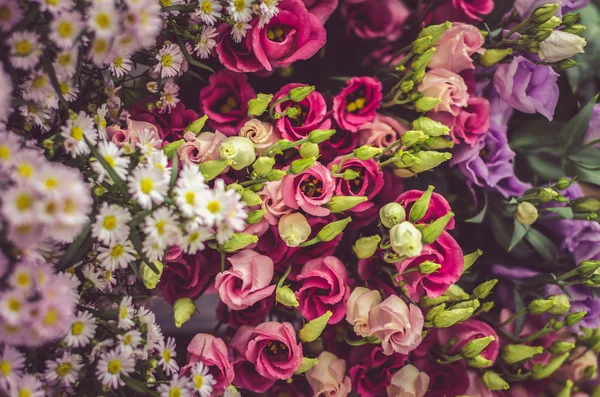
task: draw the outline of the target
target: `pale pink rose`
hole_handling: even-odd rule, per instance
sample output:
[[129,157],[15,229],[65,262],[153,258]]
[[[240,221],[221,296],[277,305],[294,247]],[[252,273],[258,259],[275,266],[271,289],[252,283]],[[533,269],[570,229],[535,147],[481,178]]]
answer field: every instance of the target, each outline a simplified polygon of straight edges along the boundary
[[382,347],[385,355],[390,355],[395,353],[407,354],[419,346],[422,341],[421,333],[423,328],[424,320],[421,310],[416,306],[411,304],[410,307],[399,297],[395,295],[391,295],[381,303],[374,306],[369,313],[369,327],[373,335],[382,341]]
[[405,124],[391,117],[378,114],[373,121],[365,124],[358,129],[358,146],[369,145],[381,148],[384,148],[401,138],[401,135],[410,129]]
[[226,138],[226,136],[218,131],[214,132],[202,132],[197,136],[192,132],[188,131],[184,135],[185,142],[179,147],[177,151],[180,161],[184,164],[198,164],[210,160],[215,160],[219,159],[220,145]]
[[158,129],[155,125],[145,121],[141,121],[131,120],[128,115],[127,120],[127,124],[129,133],[129,137],[130,143],[134,144],[139,142],[139,137],[142,132],[147,131],[151,132],[152,137],[157,141],[158,147],[154,146],[158,149],[160,148],[160,142],[161,140]]
[[273,277],[274,269],[273,261],[268,257],[249,249],[245,249],[228,258],[231,268],[216,275],[215,286],[221,299],[231,310],[242,310],[271,295],[277,286],[270,284]]
[[121,147],[129,142],[129,132],[127,129],[123,129],[117,125],[112,125],[105,128],[109,139],[113,142],[119,147]]
[[325,396],[330,397],[345,397],[351,392],[351,382],[350,377],[345,376],[346,370],[346,361],[327,351],[323,351],[318,357],[318,363],[306,373],[306,378],[313,391],[313,397]]
[[262,190],[258,194],[263,202],[261,206],[265,211],[264,218],[272,225],[277,225],[280,217],[293,211],[287,206],[284,200],[282,185],[282,181],[277,181],[267,182]]
[[418,91],[424,96],[439,99],[440,101],[434,108],[435,111],[444,111],[449,112],[456,116],[462,107],[466,107],[469,99],[468,89],[462,77],[448,70],[439,68],[433,69],[427,72],[423,80],[418,87]]
[[461,23],[454,23],[452,27],[446,31],[437,43],[435,52],[428,66],[432,69],[440,68],[448,70],[455,73],[459,73],[466,69],[475,69],[471,56],[476,53],[484,53],[482,46],[485,40],[481,34],[479,29],[472,25]]
[[363,337],[369,336],[371,333],[368,322],[369,320],[369,313],[372,307],[382,302],[381,294],[376,290],[369,290],[368,288],[360,287],[356,287],[351,293],[347,303],[346,320],[353,325],[356,334]]
[[428,374],[420,371],[415,366],[408,364],[403,367],[392,375],[391,383],[387,388],[387,397],[424,397],[429,386],[430,378]]
[[240,131],[239,136],[246,137],[250,139],[253,143],[256,151],[259,155],[263,153],[271,146],[280,140],[281,138],[273,126],[273,125],[267,122],[262,122],[257,119],[251,119],[244,124]]
[[580,345],[575,351],[575,357],[580,357],[568,365],[563,365],[557,372],[557,376],[561,379],[569,379],[575,382],[580,381],[584,376],[584,372],[587,367],[592,366],[598,366],[598,361],[597,354],[592,351],[587,351],[584,355],[580,356],[586,348]]

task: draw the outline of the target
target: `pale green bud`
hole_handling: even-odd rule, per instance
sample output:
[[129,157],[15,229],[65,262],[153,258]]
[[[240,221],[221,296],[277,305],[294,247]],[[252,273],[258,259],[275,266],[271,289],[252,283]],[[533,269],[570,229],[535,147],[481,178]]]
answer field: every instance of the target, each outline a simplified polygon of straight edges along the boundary
[[315,130],[310,133],[308,137],[308,138],[310,142],[318,144],[323,142],[327,140],[336,133],[336,130],[331,129],[329,130]]
[[209,181],[215,178],[223,172],[227,168],[228,164],[228,160],[210,160],[205,162],[200,163],[199,167],[201,172],[206,180]]
[[435,45],[446,31],[452,27],[452,22],[444,22],[446,23],[435,25],[430,25],[426,27],[419,33],[418,38],[426,37],[427,36],[431,36],[431,41],[430,45]]
[[296,175],[301,173],[311,167],[316,163],[316,157],[312,157],[308,158],[305,158],[292,161],[289,170],[290,173]]
[[552,16],[549,20],[542,24],[538,27],[538,31],[541,30],[545,29],[553,31],[554,30],[559,26],[560,26],[562,22],[561,18],[560,18],[556,16]]
[[565,387],[558,393],[557,397],[571,397],[572,393],[572,390],[574,385],[572,380],[567,380],[565,383]]
[[547,312],[554,315],[565,315],[569,311],[571,306],[568,297],[565,295],[555,295],[547,298],[553,302],[553,307],[549,308]]
[[418,173],[430,170],[438,166],[442,163],[451,159],[453,154],[446,152],[430,151],[426,150],[422,150],[414,154],[419,161],[415,164],[410,167],[410,170],[415,173]]
[[221,143],[220,150],[220,155],[222,160],[227,160],[229,165],[235,170],[240,170],[251,165],[256,159],[256,157],[254,145],[250,139],[246,137],[237,136],[227,137],[227,139]]
[[300,366],[300,367],[293,373],[297,375],[302,374],[306,372],[316,365],[318,363],[318,359],[317,358],[313,358],[304,357]]
[[475,339],[472,340],[463,346],[461,350],[463,357],[468,358],[473,358],[479,355],[486,348],[487,348],[490,343],[495,340],[494,336],[490,335],[489,336]]
[[235,183],[232,183],[225,188],[228,190],[235,190],[241,196],[244,192],[244,187],[239,184]]
[[378,235],[368,237],[364,237],[357,239],[352,249],[356,256],[360,259],[365,259],[373,256],[376,251],[381,240],[381,237]]
[[483,53],[479,59],[480,64],[485,67],[491,67],[495,65],[503,60],[513,52],[512,47],[507,49],[488,49]]
[[430,138],[423,131],[417,130],[407,131],[403,134],[401,138],[403,145],[409,147],[420,144],[425,142]]
[[522,202],[518,204],[514,214],[516,220],[520,223],[524,225],[531,225],[537,220],[538,216],[538,211],[536,207],[532,204],[528,202]]
[[266,176],[269,181],[278,181],[282,179],[286,174],[286,172],[281,170],[276,169],[272,169],[274,170],[269,171]]
[[332,315],[332,311],[327,311],[327,312],[313,320],[306,323],[304,325],[299,332],[299,337],[302,342],[306,343],[311,342],[319,338],[326,326],[328,322]]
[[426,275],[432,274],[434,273],[441,268],[441,265],[427,260],[418,265],[419,272]]
[[276,289],[276,301],[279,303],[289,307],[295,307],[299,306],[295,293],[291,289],[288,285],[279,287],[279,285]]
[[481,355],[478,355],[474,357],[467,360],[467,365],[470,367],[479,369],[491,367],[493,364],[492,360],[487,359]]
[[415,103],[416,110],[421,113],[425,113],[430,111],[434,109],[439,103],[441,99],[429,97],[425,97],[423,96],[416,100]]
[[573,206],[573,210],[578,213],[596,212],[600,210],[600,199],[593,197],[583,197],[575,200]]
[[258,242],[258,238],[257,236],[245,233],[234,233],[232,237],[227,241],[223,244],[222,249],[226,252],[230,253],[235,252],[244,248],[251,244]]
[[297,247],[304,242],[305,242],[311,233],[311,228],[306,218],[303,214],[296,212],[297,213],[285,214],[279,220],[278,225],[278,229],[281,239],[290,247]]
[[413,128],[416,130],[421,130],[427,135],[431,137],[436,137],[441,136],[448,135],[450,131],[450,128],[442,123],[425,116],[422,116],[413,121]]
[[314,91],[315,91],[315,86],[310,86],[306,85],[308,86],[302,86],[296,87],[290,90],[288,95],[293,102],[300,102],[303,100]]
[[474,252],[465,256],[464,258],[463,273],[467,272],[467,271],[483,253],[481,250],[478,250]]
[[435,220],[425,227],[422,232],[423,236],[423,243],[430,244],[436,241],[439,236],[443,233],[446,227],[450,221],[454,216],[454,212],[450,212]]
[[454,309],[463,308],[469,308],[474,310],[472,311],[474,311],[480,307],[480,301],[477,299],[471,299],[473,300],[468,300],[454,304],[452,308]]
[[406,219],[406,213],[403,207],[399,203],[393,202],[385,205],[380,209],[379,213],[380,221],[385,227],[389,228],[402,222]]
[[160,280],[162,272],[164,267],[162,263],[158,261],[154,261],[153,263],[160,273],[157,274],[144,262],[141,263],[139,269],[140,275],[147,289],[154,289]]
[[428,149],[435,150],[450,149],[454,147],[454,143],[451,139],[442,137],[431,137],[424,143],[424,147]]
[[544,348],[540,346],[532,346],[520,344],[508,344],[503,348],[501,353],[503,360],[509,364],[514,364],[523,361],[528,360],[539,354],[543,353]]
[[485,299],[491,292],[495,286],[498,282],[498,279],[493,279],[485,282],[476,287],[473,291],[473,296],[479,299]]
[[531,314],[538,315],[546,312],[554,305],[553,301],[552,301],[548,299],[535,299],[529,304],[528,309]]
[[493,309],[494,305],[495,305],[493,301],[488,301],[490,302],[484,302],[481,306],[481,312],[486,313]]
[[424,36],[419,38],[412,43],[412,49],[413,53],[417,54],[421,54],[427,50],[431,45],[433,38],[434,37],[430,35],[428,36]]
[[414,87],[415,86],[415,82],[412,80],[405,80],[401,82],[400,88],[402,92],[407,93],[411,91]]
[[354,151],[354,155],[359,159],[364,161],[372,158],[377,155],[379,155],[382,151],[382,149],[380,148],[375,147],[367,145],[363,145]]
[[304,158],[315,157],[315,158],[319,156],[319,146],[314,143],[309,142],[302,144],[299,151],[300,155]]
[[[425,296],[422,297],[419,302],[419,306],[423,308],[430,308],[437,305],[441,304],[450,300],[447,296],[441,295],[443,296],[435,297],[437,298],[432,298]],[[467,297],[468,299],[468,294]]]
[[189,131],[197,135],[201,132],[205,125],[205,124],[209,117],[208,115],[205,115],[191,123],[185,130],[185,133]]
[[317,239],[322,242],[326,242],[331,241],[343,232],[346,227],[352,220],[350,217],[344,219],[330,223],[326,225],[319,231],[317,235]]
[[412,223],[405,221],[391,227],[389,236],[392,249],[400,256],[413,257],[420,255],[423,247],[422,242],[422,234]]
[[273,97],[273,94],[266,94],[260,93],[253,99],[249,100],[248,105],[248,115],[249,117],[262,115],[267,109]]
[[552,4],[547,4],[534,10],[533,15],[532,13],[531,19],[535,24],[540,25],[544,23],[554,16],[561,5],[556,3],[550,3]]
[[580,24],[576,24],[572,26],[564,29],[563,28],[563,32],[569,33],[571,34],[578,35],[584,31],[586,30],[586,26]]
[[443,295],[448,297],[450,301],[454,302],[468,300],[470,296],[459,286],[456,284],[452,284]]
[[349,168],[343,171],[345,172],[342,175],[344,180],[353,180],[359,177],[360,175],[360,173]]
[[168,144],[162,148],[163,151],[168,158],[172,158],[175,153],[182,146],[185,141],[184,139],[181,139],[174,142]]
[[549,350],[552,355],[560,355],[569,352],[575,348],[576,344],[571,342],[560,341],[556,341],[550,346]]
[[474,309],[470,308],[460,308],[454,309],[446,310],[438,314],[433,320],[433,325],[437,328],[446,328],[461,322],[465,321],[471,317],[474,313]]
[[591,364],[584,369],[584,378],[591,379],[596,379],[598,376],[598,369],[597,364]]
[[341,213],[347,211],[368,200],[367,196],[334,196],[326,205],[329,210],[333,213]]
[[262,204],[262,200],[258,194],[250,190],[247,189],[243,192],[242,197],[242,201],[244,201],[245,202],[247,206],[251,207],[257,205]]
[[248,211],[248,216],[246,220],[246,223],[252,225],[252,224],[256,224],[261,221],[264,217],[266,210],[261,209],[259,210],[254,210]]
[[535,380],[543,379],[548,377],[552,375],[558,368],[560,368],[570,355],[570,353],[564,353],[564,354],[557,356],[552,357],[546,365],[538,364],[533,365],[532,370],[532,378]]
[[196,307],[193,301],[189,298],[180,298],[175,301],[173,308],[173,316],[176,327],[179,328],[186,322],[189,320],[196,310]]
[[417,199],[411,208],[409,215],[409,220],[414,223],[420,221],[426,214],[429,209],[430,203],[434,188],[431,184],[423,193],[419,199]]
[[557,192],[550,188],[543,188],[538,192],[538,197],[541,201],[545,203],[553,200],[558,196]]
[[482,377],[483,382],[487,389],[495,391],[508,390],[510,386],[499,374],[493,371],[486,371]]
[[571,13],[563,15],[562,21],[565,26],[571,26],[579,22],[580,20],[580,13]]
[[266,175],[272,170],[275,163],[275,159],[270,157],[261,156],[254,162],[253,167],[254,171],[257,176],[261,177]]
[[422,54],[415,57],[411,65],[411,69],[416,72],[411,76],[413,81],[420,82],[423,78],[425,73],[425,69],[430,62],[437,48],[430,48]]
[[446,307],[446,303],[442,303],[432,308],[427,312],[425,319],[428,321],[433,321],[433,320],[436,316],[444,311]]
[[581,311],[577,312],[571,313],[565,317],[564,322],[566,326],[572,326],[577,324],[586,316],[588,312],[586,311]]

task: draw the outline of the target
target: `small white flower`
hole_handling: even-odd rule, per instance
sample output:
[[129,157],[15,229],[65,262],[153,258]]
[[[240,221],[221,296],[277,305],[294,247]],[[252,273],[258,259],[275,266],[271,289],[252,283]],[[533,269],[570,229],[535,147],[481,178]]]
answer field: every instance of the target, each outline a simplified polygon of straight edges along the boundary
[[61,128],[61,134],[64,139],[64,144],[66,151],[70,153],[74,157],[80,155],[89,154],[90,150],[84,138],[94,145],[96,144],[98,135],[92,118],[82,111],[80,111],[78,115],[68,120],[66,125]]
[[149,209],[152,207],[152,203],[159,204],[163,202],[169,186],[163,172],[154,167],[144,167],[135,169],[132,174],[129,181],[129,190],[130,192],[138,202],[142,208]]
[[46,366],[47,368],[44,374],[44,378],[51,384],[59,384],[66,387],[73,385],[77,380],[79,375],[79,371],[83,366],[80,355],[70,354],[64,351],[62,358],[59,358],[55,361],[46,361]]
[[108,38],[96,37],[93,41],[89,49],[89,53],[88,55],[94,65],[99,67],[103,67],[110,62],[109,56],[111,52],[112,46],[112,40]]
[[[24,149],[17,151],[7,146],[5,155],[12,158],[11,162],[13,167],[13,179],[18,182],[25,183],[29,182],[35,179],[46,163],[37,151],[32,149]],[[1,154],[0,156],[0,164],[2,161]],[[0,144],[0,151],[3,150]],[[11,144],[8,141],[7,144]]]
[[131,355],[125,352],[116,349],[102,355],[97,365],[96,374],[102,384],[113,389],[115,389],[125,384],[121,377],[122,375],[126,375],[133,372],[135,368],[135,362]]
[[21,375],[25,364],[25,356],[13,347],[7,344],[4,344],[4,348],[0,356],[0,390],[8,390],[9,386],[13,387],[16,386],[17,381]]
[[107,248],[103,247],[98,247],[98,259],[103,267],[107,270],[114,271],[120,268],[126,268],[135,258],[135,250],[132,244],[128,239],[127,241],[114,243]]
[[178,46],[167,41],[164,46],[161,48],[156,56],[158,63],[152,68],[152,72],[163,77],[174,77],[178,75],[182,69],[184,58],[183,54]]
[[113,1],[97,1],[92,3],[92,7],[89,13],[88,21],[88,25],[98,38],[110,38],[115,34],[119,26],[119,15],[115,9]]
[[109,339],[104,339],[106,340],[99,341],[93,348],[90,354],[90,361],[94,361],[100,356],[104,353],[105,353],[107,349],[111,347],[115,344],[113,340]]
[[[137,146],[144,156],[150,156],[154,153],[161,148],[162,140],[158,138],[156,134],[151,130],[146,128],[139,132]],[[160,160],[160,164],[163,164],[162,171],[165,171],[167,167],[167,162],[163,161],[162,157],[156,157],[154,158]]]
[[114,204],[109,204],[105,202],[102,205],[96,218],[96,222],[92,226],[92,236],[101,242],[107,245],[126,240],[129,234],[129,228],[128,224],[132,218],[130,212],[126,209]]
[[44,397],[45,395],[42,384],[35,376],[30,374],[26,374],[17,381],[17,385],[11,389],[11,396],[15,396],[22,397],[20,396],[33,397]]
[[200,205],[201,201],[201,196],[207,193],[208,187],[204,182],[204,178],[197,166],[187,164],[183,167],[174,190],[175,202],[185,217],[191,218],[195,216]]
[[163,26],[163,21],[161,18],[161,8],[157,0],[127,0],[129,10],[124,17],[128,22],[128,31],[136,40],[140,47],[148,47],[154,45],[157,36],[160,32]]
[[158,351],[161,357],[158,363],[160,365],[167,375],[175,374],[179,369],[177,362],[173,359],[176,357],[176,347],[174,338],[169,337],[165,343],[164,339],[159,341]]
[[88,264],[82,267],[82,273],[86,280],[90,281],[96,289],[100,290],[104,290],[107,286],[106,281],[103,276],[95,266],[90,264]]
[[79,312],[69,328],[68,332],[64,339],[67,346],[74,348],[87,346],[94,336],[97,327],[95,319],[91,313],[85,311],[83,312]]
[[214,25],[217,21],[222,15],[221,12],[223,8],[221,4],[216,0],[202,0],[199,5],[194,14],[199,17],[201,21],[208,25]]
[[217,43],[218,31],[213,27],[208,27],[207,25],[204,29],[194,48],[194,50],[199,58],[204,59],[208,59],[211,55],[213,50]]
[[156,318],[155,314],[151,311],[142,306],[139,309],[137,314],[140,324],[145,326],[147,330],[147,336],[146,334],[147,342],[145,348],[144,348],[146,352],[152,352],[158,349],[159,341],[164,339],[162,332],[160,328],[156,323]]
[[235,22],[246,22],[252,19],[252,13],[251,9],[252,1],[250,0],[229,0],[227,5],[226,10],[233,20]]
[[65,50],[58,52],[56,59],[54,63],[54,67],[59,78],[70,78],[74,76],[76,71],[76,67],[78,56],[78,48],[76,47],[68,50]]
[[183,251],[191,255],[195,254],[196,252],[205,248],[204,242],[212,237],[212,233],[208,228],[200,226],[195,226],[189,228],[188,232],[183,236],[180,242],[180,245]]
[[[98,152],[103,158],[113,169],[119,178],[126,179],[130,160],[128,157],[123,157],[123,149],[118,147],[113,141],[101,141],[98,145]],[[105,178],[109,176],[108,173],[102,164],[98,161],[94,161],[91,166],[98,175],[98,182],[103,182]]]
[[191,375],[191,383],[194,390],[196,392],[202,397],[210,397],[213,391],[213,387],[216,383],[216,381],[213,376],[213,375],[209,373],[209,368],[199,361],[193,368]]
[[50,27],[51,31],[49,37],[59,48],[68,49],[72,47],[83,28],[83,25],[81,15],[77,12],[64,12],[55,17],[52,22]]
[[150,239],[145,239],[142,244],[142,251],[149,261],[158,261],[162,260],[166,249],[156,242]]
[[179,229],[174,215],[171,209],[165,207],[161,207],[155,211],[150,216],[146,218],[144,231],[146,235],[146,238],[157,244],[163,249],[164,249],[178,241],[181,233]]
[[[104,140],[109,140],[107,135],[106,130],[107,125],[106,116],[109,110],[107,104],[105,103],[96,110],[96,114],[94,116],[94,121],[98,130],[99,137]],[[121,152],[118,153],[121,154]]]
[[139,346],[142,340],[142,336],[140,332],[136,330],[130,330],[124,334],[117,336],[119,343],[117,348],[121,350],[129,353],[133,353],[135,349]]
[[47,11],[55,15],[61,12],[66,11],[72,9],[74,5],[72,0],[36,0],[40,6],[40,10],[44,12]]
[[210,227],[222,223],[228,210],[223,205],[226,201],[225,183],[220,179],[215,182],[214,188],[210,190],[205,194],[200,197],[200,203],[197,212],[203,224]]
[[132,304],[132,296],[125,296],[121,301],[119,306],[118,321],[118,327],[121,329],[128,330],[134,326],[133,317],[135,314],[135,309]]
[[18,31],[13,33],[7,41],[7,43],[10,48],[9,54],[12,65],[16,68],[26,70],[31,70],[37,65],[42,53],[40,37],[35,32]]
[[128,56],[124,56],[118,55],[120,56],[115,57],[111,64],[109,66],[109,70],[114,77],[120,78],[124,76],[132,70],[133,65],[131,60]]
[[162,104],[161,113],[167,112],[170,113],[172,109],[176,107],[176,105],[181,101],[178,97],[179,92],[180,88],[172,79],[169,79],[165,85],[160,99],[160,103]]
[[12,324],[17,324],[22,317],[27,315],[27,301],[26,294],[18,290],[9,290],[0,295],[0,316],[6,321]]
[[176,373],[168,384],[162,384],[158,386],[157,390],[160,394],[160,397],[171,397],[175,396],[182,397],[191,397],[192,393],[189,387],[190,382],[189,378],[185,377],[180,378]]
[[79,88],[69,79],[65,79],[67,80],[60,81],[59,85],[64,99],[68,102],[73,102],[78,98],[79,92]]
[[3,215],[9,222],[16,223],[32,222],[36,219],[39,213],[40,203],[37,194],[32,190],[30,186],[15,186],[4,191],[2,199],[3,199],[3,203],[1,209]]
[[23,95],[24,99],[33,101],[39,103],[43,103],[47,99],[49,95],[54,94],[54,90],[49,77],[44,71],[38,71],[32,74],[31,74],[28,80],[26,80],[22,87]]
[[258,27],[261,28],[265,25],[268,24],[271,19],[279,13],[279,8],[277,7],[278,3],[278,0],[261,0],[259,8],[260,17]]
[[242,21],[233,24],[231,32],[233,39],[236,43],[240,43],[244,37],[246,37],[247,32],[251,27],[251,25],[246,22]]
[[11,0],[0,0],[0,31],[4,32],[8,32],[15,26],[19,23],[23,16],[23,12],[18,2]]

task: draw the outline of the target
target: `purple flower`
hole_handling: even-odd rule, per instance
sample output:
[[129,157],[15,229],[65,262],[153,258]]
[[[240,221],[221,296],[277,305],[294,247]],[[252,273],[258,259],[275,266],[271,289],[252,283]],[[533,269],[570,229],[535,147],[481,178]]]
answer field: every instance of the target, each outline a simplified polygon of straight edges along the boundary
[[553,4],[558,3],[562,6],[557,12],[557,16],[577,10],[584,7],[589,4],[590,0],[515,0],[514,7],[518,14],[523,18],[528,17],[532,14],[535,9],[543,6],[547,4]]
[[[578,329],[581,325],[582,327],[595,328],[600,327],[600,300],[598,300],[590,289],[582,285],[580,285],[567,287],[567,290],[573,299],[569,299],[571,306],[570,313],[584,311],[588,312],[581,322],[574,328]],[[556,285],[548,285],[545,290],[547,296],[552,295],[563,294],[560,288]]]
[[[597,140],[600,139],[600,104],[595,105],[589,122],[587,131],[585,137],[585,142],[589,142],[593,140]],[[599,143],[596,147],[600,147]]]
[[558,100],[559,90],[557,83],[558,75],[550,66],[538,65],[527,59],[522,56],[516,56],[510,64],[503,64],[498,67],[494,76],[494,85],[501,98],[516,109],[522,112],[532,114],[538,112],[550,120],[552,120]]

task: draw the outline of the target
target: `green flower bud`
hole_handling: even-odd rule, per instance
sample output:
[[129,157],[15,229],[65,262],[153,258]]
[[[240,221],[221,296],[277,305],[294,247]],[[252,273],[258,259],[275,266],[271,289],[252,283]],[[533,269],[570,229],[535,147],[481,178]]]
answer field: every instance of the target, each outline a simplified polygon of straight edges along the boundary
[[421,130],[427,135],[431,137],[436,137],[440,136],[449,135],[450,128],[442,123],[425,116],[422,116],[413,121],[413,128],[416,130]]
[[435,220],[425,227],[422,232],[423,236],[423,243],[430,244],[436,241],[439,236],[443,233],[446,227],[450,221],[454,216],[454,212],[450,212],[445,215]]
[[235,252],[244,248],[251,244],[258,242],[258,238],[257,236],[245,233],[234,233],[232,237],[222,245],[222,248],[225,252],[230,253]]
[[351,209],[360,204],[367,201],[369,199],[365,196],[334,196],[327,204],[327,208],[330,209],[332,213],[339,213],[344,212]]
[[563,70],[564,70],[579,66],[581,64],[580,63],[573,59],[565,59],[561,61],[560,60],[559,67]]
[[442,267],[440,264],[435,263],[427,260],[418,265],[419,272],[426,275],[432,274],[434,273]]
[[288,94],[290,98],[293,102],[300,102],[303,100],[314,91],[315,91],[315,86],[311,86],[305,85],[307,86],[301,86],[291,89]]
[[414,257],[420,255],[423,247],[422,242],[422,234],[412,223],[405,221],[397,225],[394,225],[390,230],[390,234],[389,236],[392,249],[399,255],[405,257]]
[[162,273],[164,267],[162,263],[158,261],[154,261],[153,263],[158,270],[158,275],[144,262],[141,263],[139,267],[139,272],[142,279],[147,289],[154,289],[160,280]]
[[[432,298],[425,296],[422,297],[419,302],[419,307],[426,308],[430,308],[448,301],[451,300],[446,296],[441,295],[443,296]],[[468,299],[468,294],[467,297]]]
[[481,354],[484,349],[487,348],[490,343],[495,340],[494,336],[490,335],[489,336],[480,338],[474,339],[470,341],[462,347],[461,352],[464,358],[473,358]]
[[272,169],[274,170],[269,171],[266,176],[269,181],[278,181],[282,179],[286,174],[286,172],[281,170],[276,169]]
[[258,194],[250,190],[245,190],[242,195],[242,200],[245,202],[247,206],[251,207],[253,206],[262,204],[262,200]]
[[582,197],[574,201],[573,208],[574,212],[579,213],[595,212],[600,211],[600,199],[593,197]]
[[252,224],[256,224],[261,221],[264,217],[266,210],[260,209],[262,210],[256,210],[248,211],[248,216],[246,220],[246,223],[252,225]]
[[538,198],[544,203],[554,200],[558,195],[558,193],[552,189],[550,188],[542,188],[538,193]]
[[461,308],[455,309],[446,310],[438,314],[433,320],[433,325],[437,328],[446,328],[461,322],[465,321],[471,317],[474,313],[474,309],[470,308]]
[[539,42],[542,42],[549,38],[552,34],[554,30],[552,29],[541,29],[537,31],[535,35],[535,39]]
[[400,88],[402,92],[407,93],[411,91],[414,87],[415,86],[415,82],[412,80],[405,80],[401,82]]
[[481,299],[485,299],[491,292],[495,286],[498,282],[498,279],[493,279],[485,282],[476,287],[473,291],[473,296],[476,298]]
[[486,313],[493,309],[494,306],[494,302],[492,301],[488,302],[484,302],[481,306],[481,312]]
[[598,368],[596,364],[594,364],[587,366],[584,370],[584,378],[590,379],[594,379],[597,378],[598,374]]
[[421,54],[427,50],[431,45],[433,38],[434,37],[430,35],[428,36],[424,36],[420,37],[417,39],[412,43],[412,52],[416,54]]
[[563,25],[567,26],[567,27],[577,23],[580,21],[580,13],[571,13],[563,15],[562,21]]
[[424,147],[427,149],[435,150],[450,149],[454,147],[454,143],[450,138],[444,137],[431,137],[424,143]]
[[535,299],[529,304],[528,309],[531,314],[538,315],[547,312],[554,304],[554,302],[548,299]]
[[563,28],[563,32],[569,33],[573,34],[578,35],[584,31],[586,30],[586,26],[580,24],[577,24],[573,25],[564,29]]
[[571,313],[565,317],[564,322],[566,326],[572,326],[577,324],[586,316],[588,312],[586,311],[581,311],[577,312]]
[[573,181],[569,179],[562,177],[561,178],[560,177],[555,185],[555,187],[559,190],[564,190],[570,187],[573,183]]
[[518,363],[522,361],[528,360],[539,354],[543,353],[544,348],[540,346],[532,346],[521,344],[507,344],[502,350],[501,356],[503,360],[509,364],[513,364]]
[[332,315],[332,311],[327,311],[327,312],[313,320],[306,323],[304,325],[299,332],[299,337],[302,342],[305,343],[311,342],[317,339],[321,334],[327,325],[328,321]]
[[196,310],[196,307],[193,301],[189,298],[180,298],[175,301],[173,308],[173,316],[176,327],[179,328],[186,322],[189,320]]
[[478,250],[474,252],[465,256],[464,258],[463,273],[467,272],[467,271],[483,253],[481,250]]
[[300,366],[300,367],[293,373],[297,375],[302,374],[306,372],[316,365],[318,363],[318,359],[317,358],[313,358],[304,357]]
[[419,199],[417,199],[411,208],[409,215],[409,220],[414,223],[420,221],[426,214],[430,207],[430,203],[434,188],[435,186],[429,185],[427,189],[423,193]]
[[254,162],[253,167],[254,171],[257,176],[261,177],[266,175],[272,170],[275,163],[275,159],[270,157],[261,156]]
[[495,65],[503,60],[513,52],[512,47],[507,49],[488,49],[483,53],[479,59],[480,64],[485,67],[491,67]]
[[452,154],[447,152],[430,151],[426,150],[422,150],[414,154],[419,161],[415,164],[410,167],[410,170],[415,173],[418,173],[430,170],[438,166],[442,163],[452,158]]
[[575,343],[568,342],[562,341],[556,341],[550,346],[549,350],[552,355],[560,355],[569,352],[575,348]]
[[534,380],[538,380],[546,378],[552,375],[556,370],[562,366],[562,365],[567,359],[571,353],[564,353],[564,354],[557,356],[552,357],[546,365],[538,364],[533,365],[532,370],[532,377]]
[[434,109],[439,103],[441,99],[429,97],[423,97],[425,96],[421,97],[415,101],[415,107],[417,111],[421,113],[425,113],[430,111]]
[[411,69],[413,70],[412,80],[416,82],[420,82],[423,78],[425,73],[425,69],[430,62],[437,48],[430,48],[422,54],[415,57],[411,65]]
[[480,301],[477,299],[471,299],[473,300],[468,300],[457,303],[452,306],[453,309],[465,308],[469,308],[475,310],[479,308],[480,306]]
[[508,390],[510,386],[498,373],[491,371],[486,371],[482,377],[483,382],[487,389],[495,391]]
[[568,297],[565,295],[555,295],[547,298],[553,302],[553,306],[548,309],[548,313],[555,315],[563,315],[567,314],[571,306]]
[[378,155],[382,152],[382,149],[368,145],[364,145],[354,150],[354,155],[360,160],[364,160],[362,161],[368,160]]
[[248,117],[258,116],[262,115],[267,109],[273,97],[273,94],[267,94],[259,93],[255,98],[248,101]]
[[327,140],[336,133],[336,131],[332,129],[328,130],[314,130],[309,134],[308,138],[310,142],[318,144],[323,142]]
[[284,305],[290,307],[295,307],[299,306],[296,296],[294,292],[288,285],[283,286],[276,288],[276,302]]
[[380,221],[385,227],[389,228],[402,222],[406,219],[406,213],[403,207],[399,203],[393,202],[385,205],[380,209],[379,213]]
[[244,192],[244,187],[239,184],[235,183],[232,183],[225,188],[228,190],[235,190],[241,196]]
[[550,30],[554,30],[559,26],[560,26],[562,22],[561,18],[560,18],[556,16],[552,16],[549,20],[542,24],[538,26],[538,31],[543,29]]
[[292,162],[288,171],[292,174],[296,175],[301,173],[311,167],[316,163],[316,157],[311,157],[309,158],[305,158],[292,161]]
[[315,157],[315,158],[319,156],[319,146],[314,143],[309,142],[302,144],[299,151],[300,155],[304,158]]
[[353,180],[359,177],[360,175],[360,173],[349,168],[343,171],[345,172],[342,175],[343,179],[346,180]]
[[452,22],[446,22],[438,25],[430,25],[426,27],[419,33],[418,38],[426,37],[427,36],[431,36],[431,46],[435,45],[446,31],[452,27]]
[[427,312],[425,319],[428,321],[433,321],[433,320],[436,316],[444,311],[446,307],[446,303],[442,303],[432,308]]
[[221,143],[220,152],[221,159],[227,160],[229,165],[235,170],[240,170],[251,165],[256,159],[254,145],[250,139],[246,137],[237,136],[227,137],[227,139]]
[[191,123],[185,130],[185,133],[189,131],[197,135],[201,132],[204,127],[207,120],[208,120],[209,116],[205,114],[205,115]]
[[523,225],[531,225],[537,220],[538,216],[538,211],[536,207],[532,204],[528,202],[522,202],[518,204],[514,214],[516,220]]
[[547,4],[534,10],[533,15],[532,13],[531,19],[535,24],[540,25],[544,23],[554,16],[561,4],[555,3],[550,3],[552,4]]
[[490,367],[494,364],[491,360],[487,359],[481,355],[478,355],[474,357],[467,360],[467,364],[469,367],[481,369],[482,368],[486,368]]
[[463,300],[468,300],[470,296],[459,286],[456,284],[452,284],[443,295],[448,297],[450,301],[454,302],[465,301]]
[[409,147],[426,142],[430,138],[423,131],[417,130],[407,131],[402,135],[401,140],[403,145]]
[[206,180],[209,181],[215,178],[223,172],[227,168],[228,164],[228,160],[210,160],[205,162],[200,163],[199,167],[201,172]]
[[326,225],[320,230],[316,236],[318,240],[322,242],[326,242],[331,241],[344,231],[347,225],[353,220],[349,217],[344,219],[330,223]]
[[373,256],[376,251],[381,240],[381,237],[378,235],[368,237],[364,237],[357,239],[352,249],[356,256],[360,259],[365,259]]
[[177,151],[183,144],[186,141],[183,139],[181,139],[174,142],[168,144],[162,148],[163,151],[168,158],[172,158],[173,156]]
[[[284,114],[289,118],[293,118],[297,117],[300,113],[300,111],[298,108],[290,106],[286,109]],[[280,118],[281,116],[283,114],[280,114]]]

